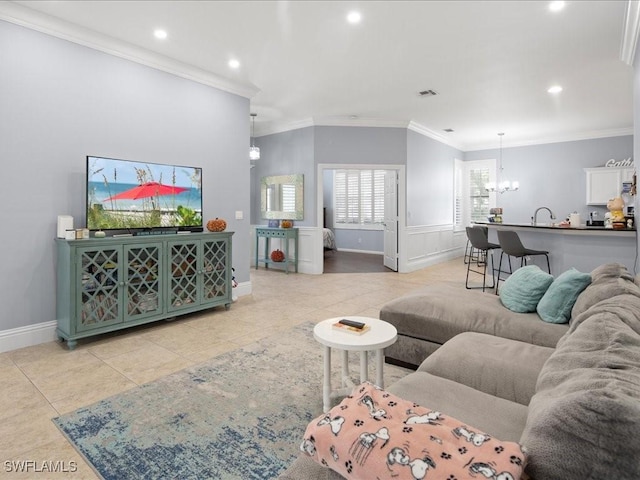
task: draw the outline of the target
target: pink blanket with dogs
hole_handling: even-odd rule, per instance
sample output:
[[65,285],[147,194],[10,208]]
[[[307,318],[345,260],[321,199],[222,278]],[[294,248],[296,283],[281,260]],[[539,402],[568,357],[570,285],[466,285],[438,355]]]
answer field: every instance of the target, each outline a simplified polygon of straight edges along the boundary
[[377,479],[412,480],[432,479],[451,480],[476,479],[505,480],[517,480],[522,477],[527,456],[519,444],[512,442],[503,442],[440,412],[427,409],[382,390],[370,383],[365,382],[354,389],[351,395],[327,413],[318,417],[308,425],[300,449],[319,463],[332,469],[348,479],[373,480]]

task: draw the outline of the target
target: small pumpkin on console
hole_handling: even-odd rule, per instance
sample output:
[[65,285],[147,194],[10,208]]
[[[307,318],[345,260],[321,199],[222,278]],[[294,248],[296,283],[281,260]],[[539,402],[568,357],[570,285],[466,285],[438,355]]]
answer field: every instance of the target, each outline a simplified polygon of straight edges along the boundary
[[282,220],[281,223],[281,228],[292,228],[293,224],[293,222],[289,220]]
[[207,222],[207,229],[212,232],[221,232],[225,230],[227,226],[227,224],[225,220],[216,217],[216,218]]
[[271,260],[275,262],[283,262],[285,259],[285,254],[281,250],[277,249],[273,251],[272,251],[270,255]]

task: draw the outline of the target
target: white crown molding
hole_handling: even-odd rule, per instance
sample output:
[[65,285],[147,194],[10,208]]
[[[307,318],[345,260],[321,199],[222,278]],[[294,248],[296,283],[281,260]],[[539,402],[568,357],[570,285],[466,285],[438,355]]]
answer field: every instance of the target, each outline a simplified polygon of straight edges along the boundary
[[323,117],[313,117],[313,122],[315,126],[336,126],[363,127],[386,128],[407,128],[409,122],[407,121],[396,120],[377,118],[358,117],[352,118],[348,116],[325,116]]
[[[343,117],[313,117],[294,122],[282,123],[270,122],[255,133],[255,138],[315,126],[333,126],[397,128],[406,128],[463,152],[484,150],[497,148],[495,141],[479,144],[467,145],[457,144],[445,137],[413,121],[409,123],[391,120],[358,118],[359,119],[351,119]],[[530,141],[520,142],[507,142],[502,145],[505,147],[513,147],[528,146],[603,138],[621,136],[634,135],[633,127],[585,132],[557,137],[545,137]]]
[[97,50],[190,80],[247,98],[255,96],[260,90],[255,86],[232,81],[205,70],[194,67],[165,56],[90,30],[74,24],[11,2],[0,1],[0,19],[18,25]]
[[[505,142],[502,147],[515,147],[541,145],[555,143],[561,143],[566,142],[587,140],[612,137],[634,135],[633,126],[627,128],[613,129],[578,133],[574,135],[568,135],[560,137],[554,137],[540,138],[534,141],[518,142]],[[496,142],[471,145],[467,146],[463,151],[467,152],[492,149],[497,149]]]
[[624,25],[621,47],[620,57],[622,61],[631,66],[633,65],[640,29],[640,1],[628,1],[625,14]]
[[463,146],[452,141],[446,137],[416,122],[412,121],[408,124],[408,129],[422,135],[430,138],[444,144],[462,151],[465,151]]
[[274,134],[282,133],[312,126],[314,126],[313,119],[311,118],[304,119],[290,122],[285,122],[271,121],[266,124],[256,126],[254,134],[254,138],[256,138]]

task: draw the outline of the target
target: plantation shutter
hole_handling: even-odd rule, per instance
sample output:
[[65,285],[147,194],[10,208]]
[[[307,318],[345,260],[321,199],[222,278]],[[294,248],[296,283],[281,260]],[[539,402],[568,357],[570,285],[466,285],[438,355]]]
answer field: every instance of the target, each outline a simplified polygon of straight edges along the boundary
[[478,168],[469,168],[469,182],[470,217],[471,222],[480,222],[487,221],[489,213],[489,193],[484,186],[490,181],[490,169],[487,167],[480,167]]
[[453,210],[454,214],[453,222],[455,231],[464,228],[464,221],[463,217],[464,213],[464,172],[462,162],[456,158],[455,162],[454,173],[454,206]]
[[337,170],[334,175],[334,225],[338,227],[382,224],[384,217],[384,186],[385,170]]
[[296,186],[292,184],[282,184],[282,212],[295,212],[296,208]]

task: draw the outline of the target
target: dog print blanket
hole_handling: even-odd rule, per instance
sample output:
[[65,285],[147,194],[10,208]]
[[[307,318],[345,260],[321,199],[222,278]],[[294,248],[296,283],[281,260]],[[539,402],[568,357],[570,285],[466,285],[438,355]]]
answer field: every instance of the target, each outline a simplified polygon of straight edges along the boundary
[[318,417],[307,426],[300,449],[319,463],[334,470],[348,479],[374,480],[378,479],[411,480],[433,479],[450,480],[476,479],[507,480],[520,480],[526,463],[526,455],[521,446],[513,442],[503,442],[493,437],[440,412],[430,410],[389,393],[366,381],[355,388],[351,394],[327,413]]

